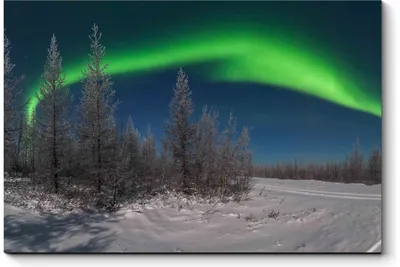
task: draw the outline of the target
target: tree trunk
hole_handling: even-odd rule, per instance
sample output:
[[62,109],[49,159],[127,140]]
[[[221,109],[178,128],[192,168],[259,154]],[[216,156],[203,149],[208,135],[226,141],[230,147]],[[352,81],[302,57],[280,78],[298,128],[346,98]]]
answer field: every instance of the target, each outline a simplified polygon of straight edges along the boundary
[[58,163],[57,152],[56,150],[57,146],[56,133],[57,135],[56,128],[56,113],[55,100],[53,100],[53,157],[54,175],[54,180],[55,194],[58,194],[59,187],[58,180]]
[[98,147],[97,154],[98,154],[97,161],[98,165],[97,176],[97,190],[99,194],[101,192],[102,182],[102,177],[101,173],[102,169],[102,162],[101,151],[101,147],[100,138],[98,138],[97,143]]

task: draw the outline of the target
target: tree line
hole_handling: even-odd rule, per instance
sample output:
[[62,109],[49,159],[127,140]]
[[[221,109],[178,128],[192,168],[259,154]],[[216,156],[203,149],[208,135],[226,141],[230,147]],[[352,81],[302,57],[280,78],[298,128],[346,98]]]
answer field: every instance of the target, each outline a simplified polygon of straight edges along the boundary
[[170,189],[187,195],[196,195],[225,198],[232,196],[239,200],[243,194],[249,193],[252,156],[248,148],[250,136],[246,126],[237,133],[236,120],[231,113],[226,128],[220,131],[219,114],[215,109],[204,106],[198,119],[193,118],[194,105],[192,99],[187,76],[183,69],[179,70],[170,105],[170,117],[165,123],[165,132],[160,149],[156,149],[156,140],[150,128],[143,134],[135,128],[133,120],[129,117],[123,130],[116,126],[115,111],[120,103],[115,98],[112,79],[107,71],[108,65],[104,62],[105,48],[101,43],[101,34],[94,24],[90,38],[90,52],[86,66],[83,72],[84,78],[81,84],[81,95],[78,106],[73,106],[73,99],[66,84],[66,75],[63,71],[62,60],[55,35],[51,39],[40,83],[40,92],[35,95],[38,101],[37,107],[30,118],[26,119],[25,105],[17,106],[16,98],[20,93],[19,86],[22,79],[13,73],[14,66],[10,58],[10,42],[5,35],[4,85],[5,99],[4,131],[5,145],[5,171],[22,173],[32,178],[36,184],[42,184],[46,193],[57,194],[69,194],[77,187],[87,189],[89,194],[93,194],[101,205],[115,206],[121,201],[128,198],[142,199]]
[[323,164],[317,164],[299,165],[296,160],[292,163],[258,166],[254,166],[252,176],[286,179],[311,180],[320,180],[332,182],[349,183],[379,184],[382,182],[382,155],[381,150],[377,147],[373,149],[368,158],[364,158],[360,151],[358,138],[355,143],[353,151],[342,161],[334,162],[330,162]]

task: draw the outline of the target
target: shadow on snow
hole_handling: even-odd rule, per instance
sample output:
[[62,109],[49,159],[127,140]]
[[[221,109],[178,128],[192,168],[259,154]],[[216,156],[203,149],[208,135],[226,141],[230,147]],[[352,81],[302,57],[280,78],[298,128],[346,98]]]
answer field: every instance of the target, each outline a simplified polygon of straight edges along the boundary
[[[100,252],[105,251],[116,236],[116,232],[106,227],[110,223],[119,222],[115,215],[109,214],[107,219],[106,214],[85,214],[51,215],[46,215],[38,217],[33,220],[25,221],[17,215],[6,215],[4,218],[4,252],[9,253],[32,252],[41,253],[58,252],[77,253]],[[74,240],[71,244],[79,244],[77,245],[67,246],[69,238]]]

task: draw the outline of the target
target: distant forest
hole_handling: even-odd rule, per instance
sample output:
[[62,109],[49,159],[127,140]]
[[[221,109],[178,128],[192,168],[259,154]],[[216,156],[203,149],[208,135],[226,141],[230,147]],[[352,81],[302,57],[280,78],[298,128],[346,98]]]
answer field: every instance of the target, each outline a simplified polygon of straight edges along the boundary
[[291,163],[260,166],[254,166],[252,175],[259,177],[277,178],[284,179],[309,180],[319,180],[331,182],[348,183],[362,183],[367,185],[378,184],[382,183],[382,157],[381,150],[377,147],[373,149],[368,159],[364,159],[364,158],[360,151],[358,138],[355,143],[353,152],[340,162],[330,162],[323,164],[316,164],[300,165],[295,161]]

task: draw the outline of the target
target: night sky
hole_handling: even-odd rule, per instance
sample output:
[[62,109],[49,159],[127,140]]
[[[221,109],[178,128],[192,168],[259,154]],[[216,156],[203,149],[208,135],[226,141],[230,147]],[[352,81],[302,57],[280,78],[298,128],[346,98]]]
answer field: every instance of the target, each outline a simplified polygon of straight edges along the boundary
[[56,35],[70,88],[78,104],[80,93],[80,72],[88,57],[90,42],[88,36],[95,22],[103,34],[102,42],[108,51],[106,59],[113,79],[117,97],[121,102],[116,114],[119,123],[124,123],[130,114],[137,128],[144,133],[149,123],[157,139],[162,138],[164,121],[168,116],[168,104],[171,98],[178,68],[182,66],[188,74],[197,116],[203,104],[217,107],[224,125],[231,110],[237,118],[239,127],[245,125],[251,128],[251,146],[256,163],[286,162],[295,159],[302,163],[342,159],[352,148],[357,136],[360,141],[362,152],[369,153],[374,146],[381,146],[381,2],[313,2],[5,2],[5,28],[12,45],[11,54],[16,73],[25,75],[20,102],[28,99],[34,92],[43,67],[52,34]]

